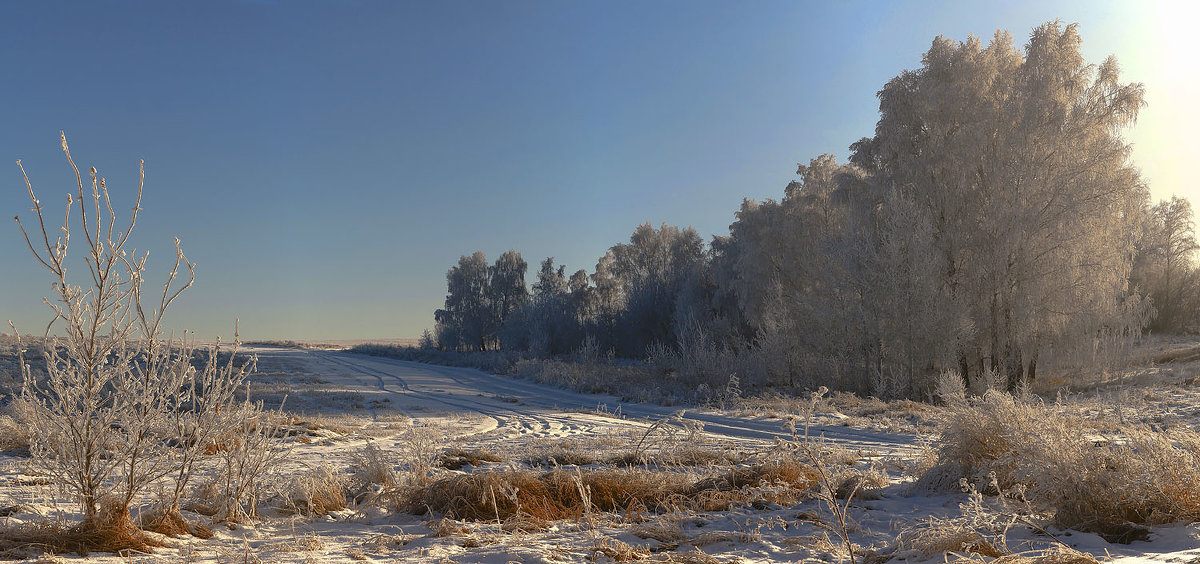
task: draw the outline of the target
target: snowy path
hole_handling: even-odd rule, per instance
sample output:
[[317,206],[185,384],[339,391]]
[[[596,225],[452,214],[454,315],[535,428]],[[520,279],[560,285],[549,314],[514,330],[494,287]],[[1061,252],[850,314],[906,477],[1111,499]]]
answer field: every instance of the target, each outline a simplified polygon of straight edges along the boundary
[[[484,422],[458,439],[465,439],[474,434],[498,434],[503,437],[529,436],[564,437],[633,426],[646,426],[658,420],[680,413],[680,408],[638,403],[623,403],[615,396],[578,393],[509,377],[493,375],[474,369],[432,365],[345,352],[266,347],[256,347],[248,351],[258,355],[263,363],[301,366],[320,379],[326,389],[360,393],[368,406],[386,405],[409,415],[434,414],[470,414]],[[734,416],[693,407],[683,411],[682,418],[702,423],[705,434],[717,442],[768,443],[778,439],[791,440],[791,433],[778,418]],[[815,425],[809,432],[814,436],[823,436],[830,442],[858,450],[872,451],[881,455],[908,455],[915,451],[916,436],[867,430],[834,425]],[[601,405],[611,413],[619,409],[624,420],[593,413]]]

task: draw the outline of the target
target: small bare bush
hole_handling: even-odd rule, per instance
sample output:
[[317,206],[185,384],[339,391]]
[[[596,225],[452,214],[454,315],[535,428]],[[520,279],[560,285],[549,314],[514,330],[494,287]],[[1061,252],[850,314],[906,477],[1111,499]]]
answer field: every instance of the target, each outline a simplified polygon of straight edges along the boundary
[[219,501],[214,516],[218,521],[239,522],[255,518],[258,514],[258,504],[266,490],[265,476],[288,456],[290,451],[280,440],[287,434],[283,424],[286,419],[281,413],[264,411],[260,403],[253,403],[247,399],[230,410],[226,433],[218,437],[213,454],[218,458],[218,476],[209,490]]
[[948,406],[960,406],[966,403],[967,399],[967,390],[965,381],[959,372],[955,370],[946,370],[941,372],[935,381],[934,390],[934,394],[937,400]]
[[[128,222],[120,228],[105,181],[92,167],[86,182],[72,158],[64,135],[60,134],[62,149],[77,181],[75,193],[68,195],[63,221],[52,243],[43,209],[23,168],[22,173],[37,223],[32,233],[16,218],[25,242],[37,262],[51,274],[55,296],[44,301],[54,315],[39,346],[46,373],[35,375],[17,336],[23,379],[19,402],[21,421],[37,431],[28,437],[34,466],[73,496],[83,512],[83,522],[73,529],[74,538],[88,540],[96,550],[143,549],[151,544],[132,523],[128,509],[152,482],[171,477],[176,484],[164,510],[178,518],[179,498],[188,481],[208,433],[228,433],[225,412],[233,411],[233,393],[245,379],[244,369],[210,363],[198,368],[193,363],[196,348],[192,339],[163,336],[162,324],[166,311],[194,281],[194,270],[176,240],[174,263],[160,294],[143,294],[148,254],[137,255],[126,247],[138,219],[144,177],[140,165],[137,195]],[[74,234],[84,248],[86,270],[81,286],[69,272],[68,250]],[[211,358],[219,354],[215,347],[207,352]]]

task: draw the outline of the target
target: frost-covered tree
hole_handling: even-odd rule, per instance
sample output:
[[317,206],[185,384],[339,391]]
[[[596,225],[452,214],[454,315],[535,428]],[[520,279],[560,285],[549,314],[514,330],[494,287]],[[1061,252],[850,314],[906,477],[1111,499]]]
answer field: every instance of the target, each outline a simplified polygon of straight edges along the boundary
[[488,291],[488,297],[492,310],[492,315],[489,327],[494,331],[503,325],[512,312],[526,303],[530,297],[525,282],[525,276],[528,266],[520,254],[513,249],[500,256],[489,270]]
[[478,251],[469,256],[460,257],[459,263],[447,272],[447,294],[444,307],[435,312],[437,342],[439,347],[454,350],[484,350],[500,348],[499,333],[508,318],[528,301],[529,295],[524,280],[527,264],[518,252],[511,250],[500,256],[492,266],[488,266],[485,255]]
[[1095,360],[1109,343],[1142,330],[1152,310],[1138,290],[1148,291],[1162,312],[1155,327],[1194,325],[1200,298],[1200,275],[1191,263],[1196,244],[1190,208],[1180,199],[1148,208],[1146,188],[1129,160],[1130,148],[1120,135],[1143,107],[1142,85],[1122,82],[1113,57],[1093,66],[1082,57],[1077,26],[1050,22],[1035,29],[1022,50],[1006,32],[997,32],[987,47],[973,36],[963,42],[937,37],[916,70],[905,71],[882,87],[875,134],[852,145],[849,164],[824,154],[799,167],[780,200],[744,201],[727,236],[715,237],[708,251],[695,230],[644,224],[601,257],[589,278],[582,270],[569,277],[549,259],[542,263],[531,301],[506,323],[513,346],[555,354],[570,352],[586,338],[625,357],[642,357],[650,344],[675,345],[676,355],[694,342],[732,354],[752,355],[742,382],[797,387],[823,385],[890,396],[928,397],[936,375],[955,368],[968,382],[998,370],[1013,388],[1035,377],[1040,363]]
[[548,257],[541,262],[536,281],[533,286],[533,298],[538,299],[546,299],[568,293],[568,284],[565,275],[565,265],[559,265],[557,270],[554,265],[554,257]]
[[1132,277],[1135,284],[1148,294],[1157,313],[1149,328],[1154,331],[1180,331],[1195,327],[1197,319],[1198,293],[1194,260],[1195,253],[1199,248],[1195,236],[1194,216],[1188,199],[1173,197],[1159,203],[1148,209],[1143,222],[1141,235],[1138,239]]
[[654,343],[669,343],[673,341],[673,325],[676,296],[682,284],[704,260],[704,244],[697,232],[691,227],[683,229],[665,224],[656,229],[647,222],[637,227],[628,241],[611,247],[613,276],[619,284],[624,300],[624,308],[617,321],[615,345],[619,354],[636,357],[643,355],[646,347]]
[[511,315],[505,323],[500,337],[506,349],[527,351],[542,357],[566,354],[575,349],[581,340],[579,323],[575,309],[575,300],[566,278],[564,265],[555,266],[553,257],[548,257],[541,262],[531,299]]
[[1035,29],[1022,53],[1007,33],[999,32],[985,49],[974,36],[962,43],[938,37],[917,70],[904,72],[880,90],[880,116],[874,137],[855,143],[851,160],[923,209],[932,225],[933,246],[945,261],[941,276],[949,298],[968,307],[976,337],[959,352],[963,372],[987,366],[1002,370],[1012,385],[1033,376],[1042,350],[1088,345],[1097,332],[1137,326],[1143,309],[1128,289],[1133,218],[1147,196],[1137,172],[1128,162],[1129,149],[1119,130],[1134,121],[1143,103],[1142,85],[1119,82],[1119,66],[1111,56],[1098,66],[1088,65],[1081,55],[1077,26],[1050,22]]
[[437,339],[439,346],[453,350],[463,349],[484,350],[488,344],[487,340],[491,328],[492,312],[488,299],[489,280],[486,256],[481,252],[477,251],[469,256],[462,256],[457,264],[446,273],[448,293],[443,308],[435,312]]

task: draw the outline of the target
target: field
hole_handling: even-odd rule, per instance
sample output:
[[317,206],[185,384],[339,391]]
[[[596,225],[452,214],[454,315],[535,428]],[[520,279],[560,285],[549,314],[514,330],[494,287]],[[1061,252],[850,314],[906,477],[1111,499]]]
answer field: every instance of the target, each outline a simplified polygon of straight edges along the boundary
[[[88,561],[139,562],[496,562],[651,561],[718,562],[845,561],[850,550],[857,562],[975,560],[1188,562],[1200,557],[1200,527],[1189,523],[1198,509],[1194,468],[1173,468],[1162,460],[1182,461],[1173,450],[1151,461],[1159,484],[1139,482],[1151,500],[1181,483],[1184,488],[1139,523],[1113,522],[1067,527],[1065,503],[1100,511],[1088,495],[1115,496],[1122,481],[1105,481],[1106,492],[1089,491],[1085,477],[1068,483],[1017,471],[996,476],[1007,447],[1026,457],[1019,444],[1004,447],[1005,432],[1086,437],[1081,456],[1120,454],[1128,442],[1190,429],[1200,422],[1197,365],[1185,352],[1194,342],[1145,343],[1144,354],[1174,363],[1143,366],[1084,393],[1042,399],[997,397],[957,407],[860,399],[846,395],[810,399],[732,398],[724,405],[677,407],[621,402],[617,397],[579,393],[471,369],[428,365],[325,348],[256,345],[244,350],[260,359],[251,394],[283,410],[288,458],[270,470],[257,519],[227,524],[208,520],[202,486],[184,507],[184,517],[212,528],[213,538],[151,534],[163,545],[151,554],[90,554]],[[44,476],[32,475],[18,436],[24,431],[5,417],[7,450],[0,457],[0,495],[7,532],[78,519],[77,510]],[[42,555],[43,546],[7,543],[6,556],[77,561],[79,554]],[[971,460],[946,445],[994,450]],[[1049,473],[1058,472],[1052,461],[1033,461]],[[1048,500],[1047,487],[1073,499]],[[1062,426],[1022,419],[1061,418]],[[1036,443],[1050,438],[1025,435],[1021,440]]]

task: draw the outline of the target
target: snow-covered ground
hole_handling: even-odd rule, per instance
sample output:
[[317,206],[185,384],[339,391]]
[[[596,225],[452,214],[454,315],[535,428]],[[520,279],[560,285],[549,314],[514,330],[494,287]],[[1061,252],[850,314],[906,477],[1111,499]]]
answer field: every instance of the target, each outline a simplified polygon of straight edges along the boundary
[[[729,454],[730,465],[786,447],[795,439],[787,414],[777,410],[681,408],[622,403],[612,396],[581,394],[469,369],[428,365],[340,351],[257,346],[242,350],[260,358],[254,393],[295,413],[307,431],[294,441],[290,460],[273,474],[274,491],[284,494],[297,478],[322,465],[348,475],[357,454],[370,444],[400,463],[413,447],[413,432],[434,437],[435,448],[479,449],[499,454],[502,461],[440,472],[444,475],[481,469],[529,469],[529,463],[567,451],[600,459],[648,445],[647,450],[696,448]],[[797,505],[747,504],[716,512],[681,510],[641,515],[598,514],[591,519],[514,531],[497,523],[448,522],[435,515],[418,516],[368,503],[314,519],[294,516],[268,499],[265,517],[252,525],[216,526],[214,539],[173,538],[154,554],[127,558],[95,554],[88,560],[122,562],[333,562],[567,562],[630,557],[654,561],[730,561],[753,562],[844,561],[837,536],[825,525],[835,522],[828,506],[813,498]],[[888,432],[866,418],[840,412],[828,404],[813,417],[810,436],[823,438],[826,448],[844,452],[845,464],[886,478],[886,485],[861,491],[848,505],[849,531],[861,554],[891,549],[899,532],[972,517],[968,495],[913,491],[911,471],[927,453],[916,434]],[[1006,538],[1010,552],[1044,548],[1060,541],[1111,562],[1200,562],[1200,527],[1184,524],[1155,528],[1148,542],[1110,545],[1095,534],[1050,530],[1058,540],[1017,523]],[[3,506],[13,507],[10,523],[69,517],[74,511],[53,488],[23,474],[25,459],[0,454]],[[1176,383],[1140,392],[1133,408],[1160,397],[1185,412],[1196,388]],[[942,561],[948,556],[898,552],[895,558],[908,561]]]

